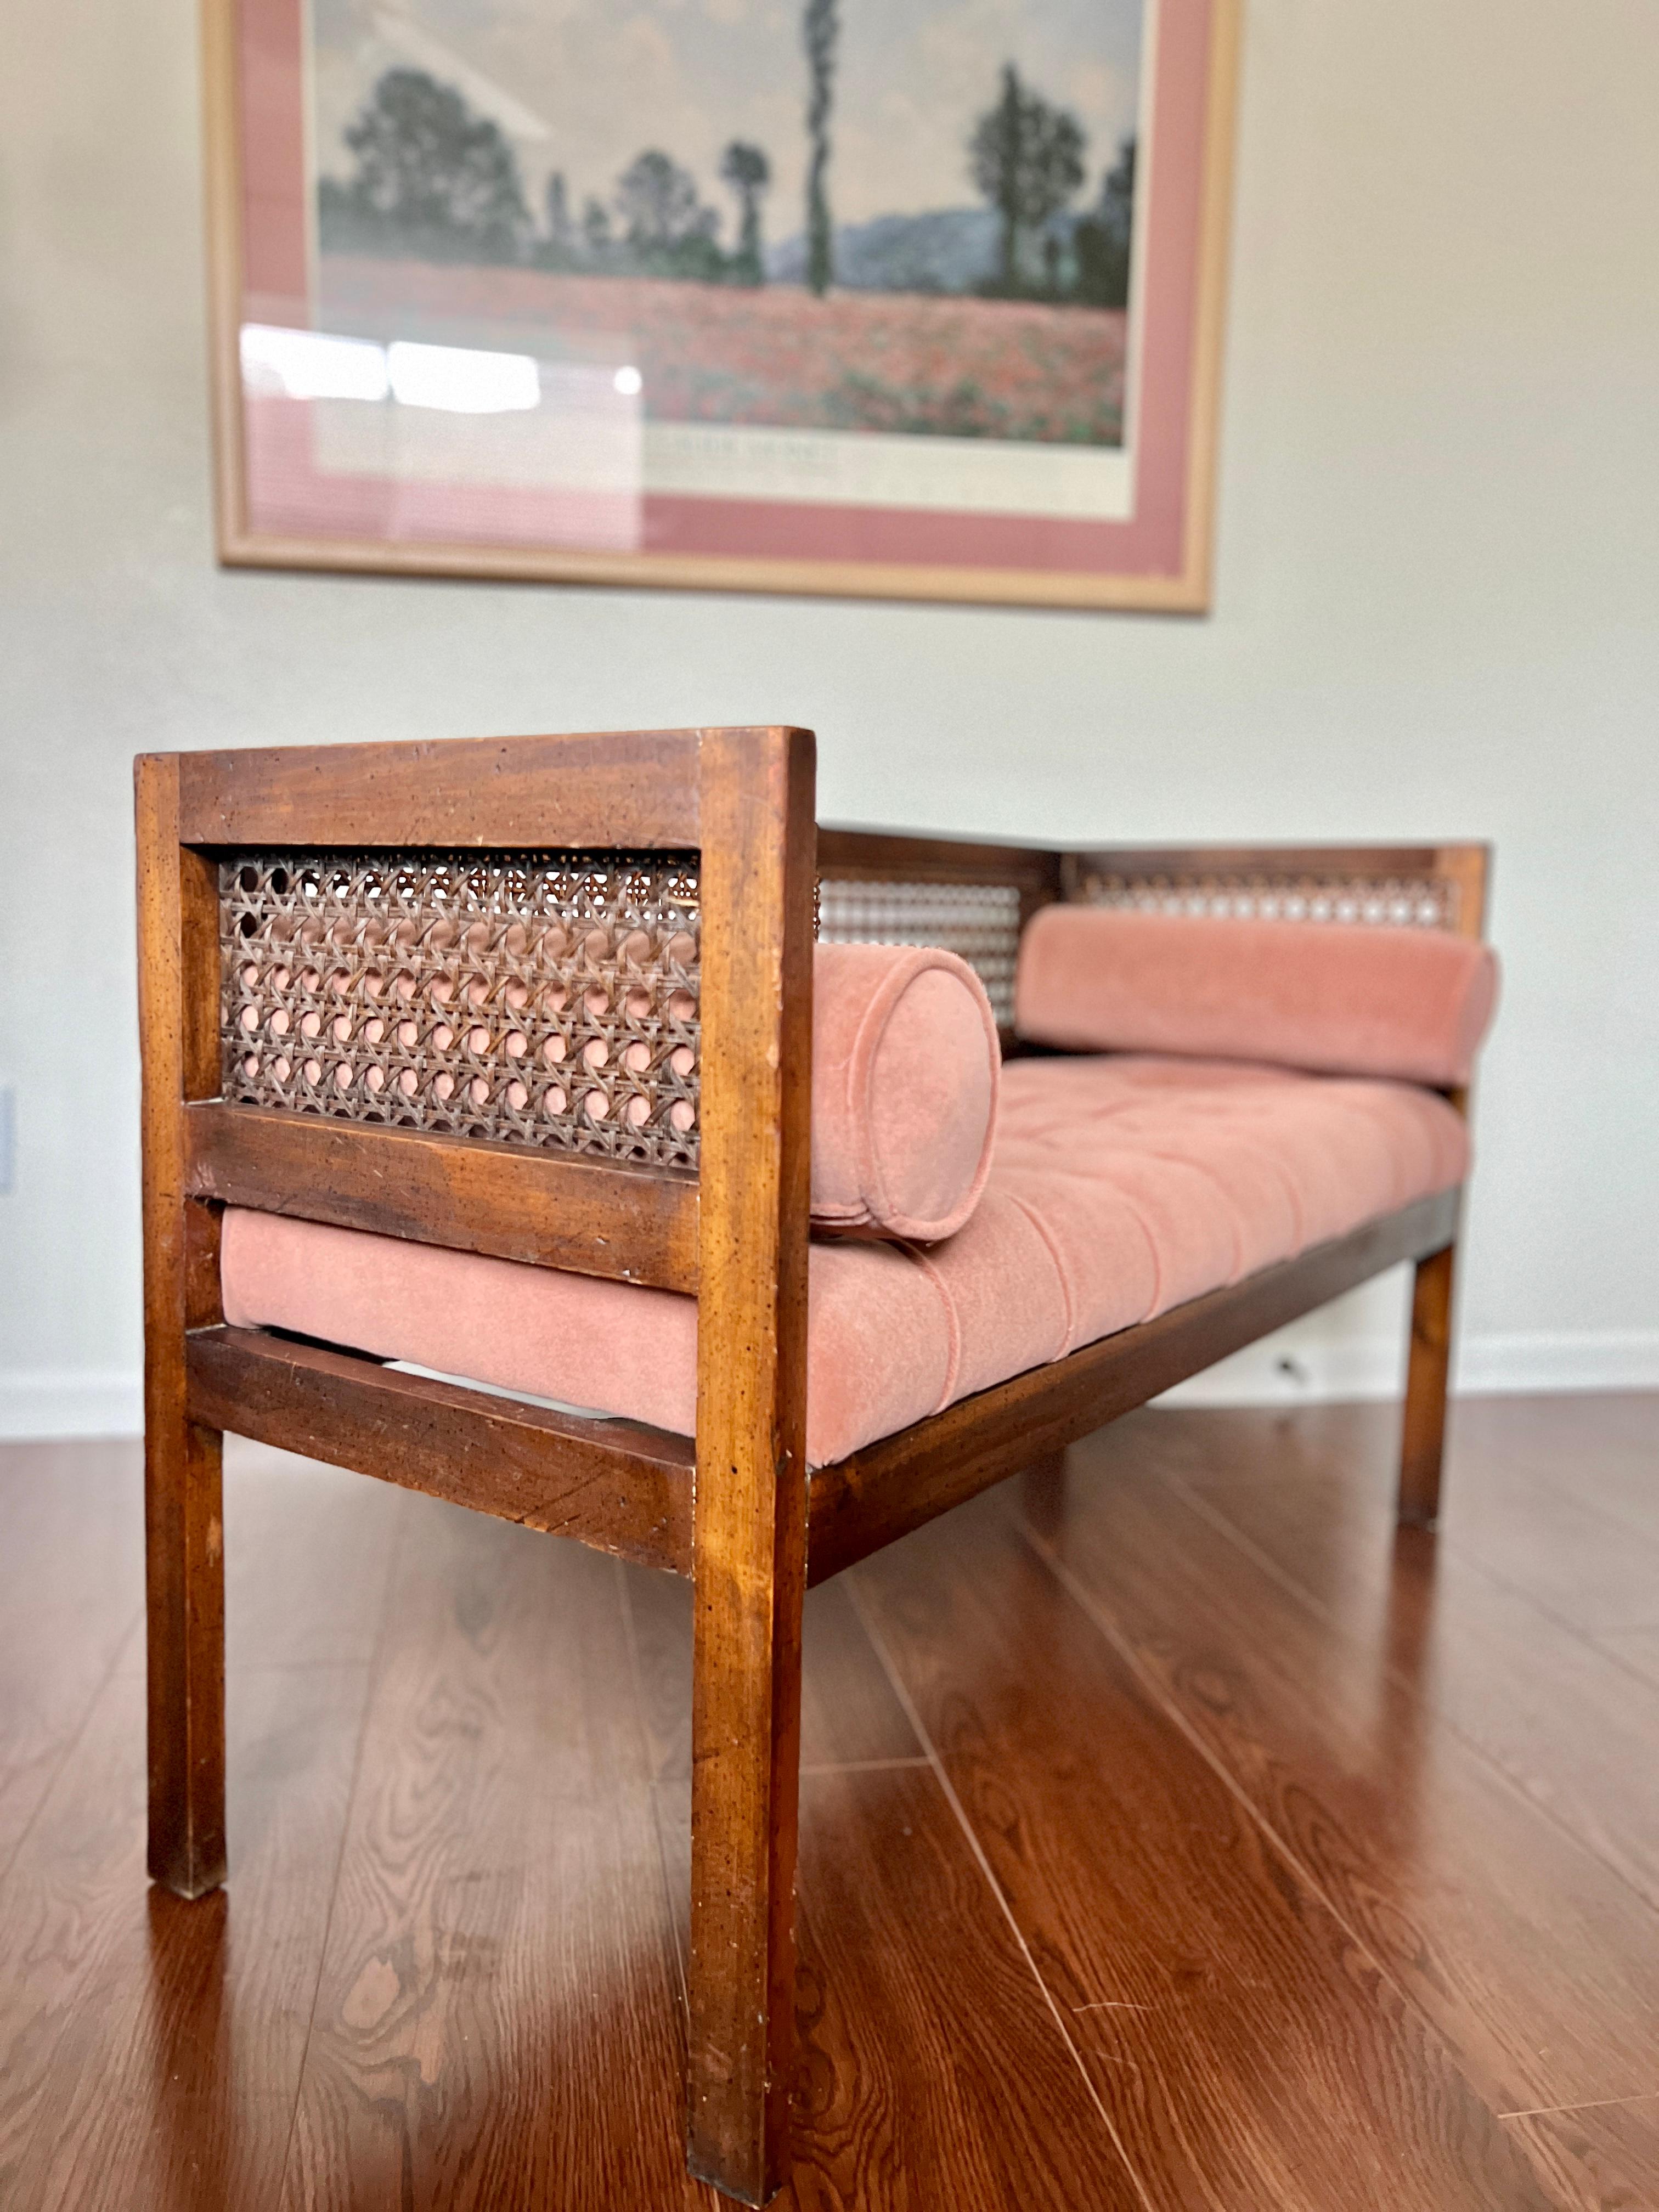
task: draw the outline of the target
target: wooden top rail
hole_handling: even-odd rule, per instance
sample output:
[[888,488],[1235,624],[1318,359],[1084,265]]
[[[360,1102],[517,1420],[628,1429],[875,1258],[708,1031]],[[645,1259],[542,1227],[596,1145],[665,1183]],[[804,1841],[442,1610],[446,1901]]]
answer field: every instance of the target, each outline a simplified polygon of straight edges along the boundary
[[1061,856],[1058,849],[1022,843],[979,841],[942,836],[820,823],[817,831],[817,864],[819,875],[852,880],[889,880],[902,878],[920,882],[972,883],[1011,883],[1058,896]]
[[701,731],[682,730],[197,752],[178,755],[179,842],[197,846],[285,845],[531,848],[588,847],[688,848],[699,843]]
[[1109,865],[1123,872],[1140,875],[1234,872],[1281,876],[1308,874],[1394,875],[1437,872],[1451,856],[1489,851],[1484,844],[1366,844],[1352,845],[1137,845],[1069,848],[1066,858],[1096,866]]

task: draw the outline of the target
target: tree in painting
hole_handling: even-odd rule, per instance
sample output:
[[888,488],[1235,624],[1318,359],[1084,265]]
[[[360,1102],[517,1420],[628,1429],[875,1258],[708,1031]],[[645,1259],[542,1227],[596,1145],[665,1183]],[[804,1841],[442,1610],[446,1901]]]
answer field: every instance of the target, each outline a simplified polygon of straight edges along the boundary
[[555,266],[568,265],[574,252],[574,228],[570,212],[566,179],[562,172],[554,171],[546,179],[544,194],[548,255]]
[[[977,188],[996,210],[1001,220],[1001,289],[1012,295],[1021,289],[1020,245],[1025,234],[1037,232],[1063,207],[1084,180],[1086,137],[1076,118],[1024,85],[1013,64],[1003,69],[1000,98],[977,122],[969,143],[969,173]],[[1050,289],[1057,280],[1058,249],[1049,258]]]
[[356,158],[356,173],[323,212],[392,231],[444,252],[484,259],[512,259],[531,228],[514,150],[495,123],[474,113],[459,92],[418,70],[399,67],[386,72],[344,135],[345,144]]
[[738,283],[757,287],[764,280],[760,210],[760,198],[771,180],[770,163],[762,148],[736,139],[728,144],[721,159],[720,177],[737,194],[740,210],[739,243],[731,264],[731,274]]
[[1082,304],[1119,309],[1127,305],[1133,234],[1137,149],[1134,137],[1122,140],[1116,164],[1104,177],[1095,210],[1078,219],[1072,235],[1077,267],[1076,294]]
[[807,181],[807,284],[820,297],[830,289],[834,276],[833,230],[827,187],[827,173],[830,151],[829,131],[839,29],[838,0],[806,0],[803,27],[810,81],[807,118],[810,153]]
[[602,262],[613,243],[610,212],[599,199],[591,194],[586,201],[581,222],[581,236],[586,254],[595,263]]
[[616,208],[633,262],[641,269],[656,273],[715,278],[724,274],[726,260],[714,240],[720,217],[701,202],[694,178],[664,152],[653,149],[638,155],[617,182]]

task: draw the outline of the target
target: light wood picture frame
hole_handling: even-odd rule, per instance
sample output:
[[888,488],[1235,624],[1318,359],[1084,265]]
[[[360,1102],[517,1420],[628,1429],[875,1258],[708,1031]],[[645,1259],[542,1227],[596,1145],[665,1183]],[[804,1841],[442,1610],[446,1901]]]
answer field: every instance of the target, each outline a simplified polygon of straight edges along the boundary
[[951,0],[902,0],[878,37],[837,0],[673,8],[662,0],[491,11],[434,0],[204,0],[208,240],[218,556],[227,565],[1191,613],[1208,609],[1240,0],[1023,0],[998,12]]

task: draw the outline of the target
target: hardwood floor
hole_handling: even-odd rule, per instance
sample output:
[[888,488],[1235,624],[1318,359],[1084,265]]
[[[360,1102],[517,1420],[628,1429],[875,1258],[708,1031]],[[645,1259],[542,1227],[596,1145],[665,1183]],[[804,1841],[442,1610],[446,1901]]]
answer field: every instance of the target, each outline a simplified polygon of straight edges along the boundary
[[[1659,1399],[1468,1401],[1455,1408],[1441,1534],[1393,1529],[1394,1408],[1144,1413],[1073,1449],[1062,1477],[1019,1477],[811,1594],[805,1644],[796,2162],[782,2212],[1390,2212],[1659,2207]],[[717,2207],[681,2163],[690,1624],[686,1587],[514,1527],[250,1445],[227,1454],[231,1886],[187,1905],[145,1884],[140,1481],[135,1448],[88,1444],[0,1448],[0,2203],[9,2212],[300,2212]]]

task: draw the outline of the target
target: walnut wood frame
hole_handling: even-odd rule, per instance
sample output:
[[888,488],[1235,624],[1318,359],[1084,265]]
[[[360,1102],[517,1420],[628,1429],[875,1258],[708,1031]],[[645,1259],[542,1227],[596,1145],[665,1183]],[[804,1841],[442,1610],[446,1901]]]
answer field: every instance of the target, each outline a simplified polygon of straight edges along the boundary
[[[1484,847],[1075,853],[814,828],[814,740],[804,730],[770,728],[143,757],[137,763],[146,1362],[150,1873],[180,1895],[198,1896],[225,1879],[221,1436],[230,1429],[691,1577],[696,1592],[688,2157],[691,2171],[744,2202],[763,2203],[785,2177],[792,2053],[801,1605],[805,1588],[1389,1265],[1418,1263],[1401,1474],[1401,1518],[1431,1523],[1437,1504],[1460,1193],[1445,1194],[977,1395],[808,1477],[805,1455],[811,956],[815,873],[879,881],[1016,884],[1023,918],[1095,866],[1142,880],[1214,872],[1452,878],[1462,888],[1456,927],[1480,933],[1487,860]],[[701,1165],[697,1177],[219,1103],[217,852],[229,846],[312,846],[699,848],[702,904]],[[622,1421],[597,1422],[388,1370],[374,1358],[225,1325],[218,1296],[218,1222],[226,1201],[695,1293],[700,1303],[696,1443]]]
[[532,548],[324,538],[256,530],[248,519],[240,337],[242,303],[244,173],[236,0],[202,0],[205,232],[216,544],[220,562],[230,566],[757,592],[1203,614],[1211,604],[1217,465],[1243,0],[1214,0],[1205,100],[1197,273],[1192,307],[1192,374],[1186,424],[1186,488],[1178,571],[1100,574],[821,559],[541,550]]

